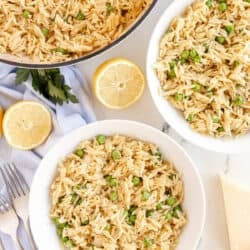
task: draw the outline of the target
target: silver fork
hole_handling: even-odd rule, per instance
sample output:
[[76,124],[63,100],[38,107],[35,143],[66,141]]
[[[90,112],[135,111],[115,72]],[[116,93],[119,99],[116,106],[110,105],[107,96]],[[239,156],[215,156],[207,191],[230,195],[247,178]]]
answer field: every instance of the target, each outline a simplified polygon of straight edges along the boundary
[[[4,246],[8,248],[9,247],[12,249],[19,249],[20,247],[19,243],[17,239],[17,235],[18,221],[16,214],[8,200],[4,195],[0,194],[0,207],[1,219],[0,228],[3,232],[11,237],[11,240],[13,240],[13,242],[9,243],[13,246]],[[5,226],[8,225],[7,227]],[[10,219],[11,217],[11,221]]]
[[[0,172],[2,176],[7,189],[8,194],[13,207],[17,211],[17,215],[19,223],[19,228],[18,232],[17,232],[19,236],[20,242],[24,249],[30,250],[34,249],[31,238],[28,233],[29,232],[28,228],[28,216],[27,207],[29,195],[29,187],[26,181],[23,176],[14,163],[3,163],[0,167]],[[23,228],[23,230],[20,229]]]

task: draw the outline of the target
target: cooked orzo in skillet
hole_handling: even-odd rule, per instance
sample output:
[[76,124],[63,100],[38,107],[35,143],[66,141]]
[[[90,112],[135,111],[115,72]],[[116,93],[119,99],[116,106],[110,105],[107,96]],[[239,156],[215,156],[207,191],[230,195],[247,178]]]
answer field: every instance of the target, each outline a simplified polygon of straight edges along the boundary
[[1,0],[0,19],[0,54],[7,54],[14,55],[18,57],[27,57],[36,62],[59,62],[77,58],[100,48],[104,47],[121,36],[128,27],[142,12],[146,8],[151,4],[152,0],[68,0],[37,0],[39,1],[27,0],[23,1],[17,0]]
[[184,197],[183,184],[180,174],[175,168],[173,164],[164,159],[156,145],[125,136],[116,135],[107,137],[102,134],[93,139],[84,141],[75,150],[58,164],[58,171],[51,188],[52,205],[50,215],[56,226],[59,237],[66,248],[75,249],[98,249],[117,250],[158,249],[170,250],[175,249],[180,234],[187,220],[181,204]]
[[181,111],[186,120],[195,131],[208,135],[219,137],[239,135],[249,132],[250,128],[250,4],[249,0],[197,0],[193,5],[188,7],[183,16],[175,18],[167,29],[165,34],[161,39],[159,57],[155,65],[155,69],[161,84],[162,95],[176,108]]

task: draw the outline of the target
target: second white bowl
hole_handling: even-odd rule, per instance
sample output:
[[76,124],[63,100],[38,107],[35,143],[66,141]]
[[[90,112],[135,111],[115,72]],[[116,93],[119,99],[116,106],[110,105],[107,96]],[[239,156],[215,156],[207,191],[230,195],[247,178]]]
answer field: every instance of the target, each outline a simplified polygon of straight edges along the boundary
[[191,250],[195,250],[198,244],[203,229],[205,217],[205,198],[203,186],[197,170],[193,162],[184,150],[170,138],[167,135],[156,129],[147,125],[135,122],[122,120],[109,120],[98,122],[85,126],[74,131],[62,138],[49,152],[42,161],[35,175],[31,189],[29,206],[31,230],[35,241],[39,250],[44,250],[48,249],[61,250],[60,242],[56,233],[56,229],[49,216],[49,211],[51,206],[49,193],[51,184],[55,176],[57,168],[58,161],[74,150],[75,147],[83,140],[92,138],[99,134],[111,135],[116,134],[126,135],[154,143],[158,145],[165,158],[173,162],[178,170],[182,173],[184,184],[184,190],[185,194],[183,206],[188,218],[188,222],[181,235],[179,244],[176,250],[181,250],[186,249]]
[[153,69],[153,65],[156,61],[158,57],[159,53],[159,47],[161,39],[174,17],[181,15],[188,5],[192,4],[193,0],[175,0],[165,11],[162,16],[158,22],[152,35],[148,49],[147,60],[147,73],[148,83],[151,94],[156,106],[163,117],[170,126],[176,130],[179,134],[192,143],[209,150],[218,152],[229,153],[235,153],[250,152],[250,133],[243,136],[232,138],[217,138],[203,135],[196,132],[191,129],[189,125],[183,117],[181,113],[174,108],[168,101],[159,94],[160,83]]

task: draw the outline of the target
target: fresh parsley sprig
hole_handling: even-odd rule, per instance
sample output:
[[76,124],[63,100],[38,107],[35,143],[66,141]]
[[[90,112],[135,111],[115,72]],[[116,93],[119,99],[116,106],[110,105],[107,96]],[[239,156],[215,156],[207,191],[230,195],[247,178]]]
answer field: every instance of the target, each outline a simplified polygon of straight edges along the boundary
[[65,102],[67,103],[71,102],[74,103],[78,103],[77,97],[70,92],[71,88],[65,84],[64,76],[60,73],[60,69],[56,68],[52,69],[32,69],[18,68],[16,74],[16,83],[17,85],[21,84],[28,79],[31,74],[32,80],[32,87],[42,95],[53,102],[61,105]]

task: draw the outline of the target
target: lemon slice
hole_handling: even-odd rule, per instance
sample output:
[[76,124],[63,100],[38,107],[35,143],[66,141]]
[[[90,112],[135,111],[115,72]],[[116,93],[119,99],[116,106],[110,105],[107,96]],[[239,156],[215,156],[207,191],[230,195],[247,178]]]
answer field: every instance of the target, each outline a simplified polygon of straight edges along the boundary
[[130,61],[126,59],[122,58],[114,58],[105,62],[98,67],[94,75],[93,84],[93,89],[96,96],[101,103],[107,107],[113,109],[122,109],[130,106],[136,102],[142,95],[145,87],[145,77],[141,69],[137,65]]
[[2,126],[3,114],[3,110],[1,106],[0,107],[0,139],[2,135]]
[[52,122],[51,115],[48,109],[43,105],[37,102],[31,101],[21,101],[11,106],[5,113],[3,120],[3,132],[7,142],[13,147],[18,149],[25,150],[29,150],[34,148],[42,144],[47,138],[52,128]]

